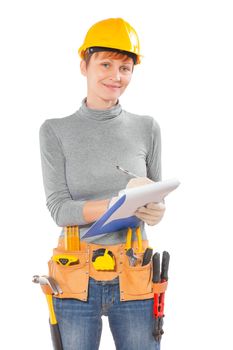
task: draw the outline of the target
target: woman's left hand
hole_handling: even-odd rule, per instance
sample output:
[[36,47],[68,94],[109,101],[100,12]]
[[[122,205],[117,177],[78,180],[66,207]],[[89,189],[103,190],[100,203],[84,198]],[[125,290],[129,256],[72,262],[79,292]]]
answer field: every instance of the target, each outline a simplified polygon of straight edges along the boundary
[[137,209],[134,215],[147,224],[151,226],[153,226],[159,223],[163,216],[166,208],[165,209],[165,204],[161,202],[160,203],[156,203],[150,202],[152,203],[149,203],[145,206],[143,206]]

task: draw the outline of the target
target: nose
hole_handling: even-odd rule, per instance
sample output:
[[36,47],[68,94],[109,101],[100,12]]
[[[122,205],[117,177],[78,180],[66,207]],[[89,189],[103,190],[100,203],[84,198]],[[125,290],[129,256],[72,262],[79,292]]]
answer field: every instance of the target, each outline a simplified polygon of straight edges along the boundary
[[111,74],[111,79],[114,81],[120,81],[121,79],[120,72],[118,68],[113,68]]

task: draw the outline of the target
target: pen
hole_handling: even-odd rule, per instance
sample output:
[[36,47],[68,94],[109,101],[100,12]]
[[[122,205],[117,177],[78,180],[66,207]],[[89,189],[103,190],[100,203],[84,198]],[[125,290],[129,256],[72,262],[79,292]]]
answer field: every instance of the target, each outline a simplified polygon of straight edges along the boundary
[[120,170],[125,173],[134,177],[138,178],[139,176],[136,175],[132,173],[127,170],[126,170],[121,167],[117,165],[116,167],[119,171]]

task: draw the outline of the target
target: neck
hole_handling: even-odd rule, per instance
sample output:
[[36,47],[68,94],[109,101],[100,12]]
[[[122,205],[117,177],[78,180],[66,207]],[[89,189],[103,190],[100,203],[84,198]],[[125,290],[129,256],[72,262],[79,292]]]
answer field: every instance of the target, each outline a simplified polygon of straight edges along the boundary
[[92,96],[88,94],[87,96],[86,103],[87,107],[91,109],[101,110],[105,110],[110,109],[118,103],[118,101],[117,99],[109,100],[104,99],[100,97],[92,97]]

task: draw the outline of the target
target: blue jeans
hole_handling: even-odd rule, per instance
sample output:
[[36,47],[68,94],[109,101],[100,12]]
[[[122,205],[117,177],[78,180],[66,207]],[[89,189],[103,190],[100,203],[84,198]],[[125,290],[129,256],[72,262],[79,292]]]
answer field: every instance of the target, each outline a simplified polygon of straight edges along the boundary
[[63,345],[63,350],[98,350],[102,331],[102,315],[108,316],[109,324],[117,350],[160,350],[160,345],[155,340],[152,335],[153,323],[153,299],[120,302],[119,289],[119,282],[118,278],[111,281],[97,281],[91,278],[89,279],[89,292],[87,301],[82,301],[75,299],[63,299],[53,298],[55,311],[61,334]]

